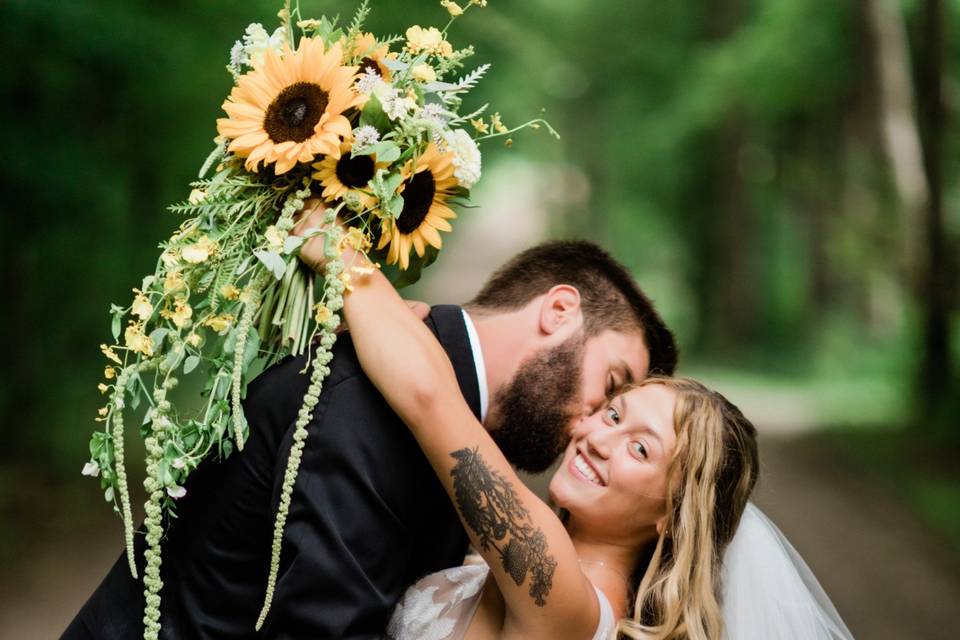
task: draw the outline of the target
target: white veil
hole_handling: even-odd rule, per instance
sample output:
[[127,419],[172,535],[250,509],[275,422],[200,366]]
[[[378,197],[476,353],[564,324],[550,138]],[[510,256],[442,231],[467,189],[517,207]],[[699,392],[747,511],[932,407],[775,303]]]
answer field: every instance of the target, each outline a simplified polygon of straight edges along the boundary
[[776,526],[751,502],[745,510],[734,538],[725,553],[722,574],[723,596],[722,608],[727,639],[734,640],[852,640],[852,635],[810,569]]

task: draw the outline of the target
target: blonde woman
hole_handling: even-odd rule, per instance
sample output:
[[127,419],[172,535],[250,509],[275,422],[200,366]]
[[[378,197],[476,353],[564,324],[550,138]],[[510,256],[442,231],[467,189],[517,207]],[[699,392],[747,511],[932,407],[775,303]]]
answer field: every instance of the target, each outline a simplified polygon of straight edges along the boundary
[[[571,439],[550,485],[551,496],[564,513],[563,520],[525,487],[460,395],[452,367],[435,338],[376,269],[368,274],[355,273],[343,310],[360,361],[367,375],[410,429],[453,502],[474,547],[485,560],[425,576],[409,589],[394,613],[386,634],[398,639],[509,638],[610,638],[619,632],[633,638],[721,638],[724,627],[720,601],[723,551],[733,538],[757,478],[758,464],[755,430],[735,406],[692,379],[651,378],[618,394],[600,411],[571,425]],[[323,256],[319,240],[304,244],[300,257],[317,269]],[[344,262],[362,265],[363,257],[346,253]]]

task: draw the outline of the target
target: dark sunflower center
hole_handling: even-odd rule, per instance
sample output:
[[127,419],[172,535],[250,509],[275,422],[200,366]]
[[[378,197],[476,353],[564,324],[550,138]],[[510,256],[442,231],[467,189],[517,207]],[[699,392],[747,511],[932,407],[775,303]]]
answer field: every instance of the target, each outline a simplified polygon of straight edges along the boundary
[[374,163],[370,155],[362,155],[351,158],[349,153],[343,155],[337,163],[336,168],[336,176],[342,184],[350,188],[356,188],[365,187],[374,175]]
[[361,60],[357,73],[361,75],[365,74],[368,70],[372,70],[379,75],[380,73],[380,69],[375,59],[368,57],[366,57]]
[[306,82],[298,82],[283,89],[268,107],[264,121],[264,128],[274,143],[281,143],[287,141],[301,142],[311,137],[314,133],[314,128],[328,105],[328,93],[315,84]]
[[396,222],[398,230],[402,233],[408,234],[417,229],[425,219],[431,207],[435,193],[435,181],[431,172],[427,170],[416,174],[407,184],[403,193],[404,203],[402,211]]

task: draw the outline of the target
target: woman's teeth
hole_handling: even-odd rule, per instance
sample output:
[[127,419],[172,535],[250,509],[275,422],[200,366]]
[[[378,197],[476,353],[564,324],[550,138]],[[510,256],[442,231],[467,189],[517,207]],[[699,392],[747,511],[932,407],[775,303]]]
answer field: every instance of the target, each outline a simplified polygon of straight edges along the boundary
[[602,486],[602,482],[599,477],[584,459],[581,454],[577,454],[574,459],[574,465],[579,472],[589,480],[595,484]]

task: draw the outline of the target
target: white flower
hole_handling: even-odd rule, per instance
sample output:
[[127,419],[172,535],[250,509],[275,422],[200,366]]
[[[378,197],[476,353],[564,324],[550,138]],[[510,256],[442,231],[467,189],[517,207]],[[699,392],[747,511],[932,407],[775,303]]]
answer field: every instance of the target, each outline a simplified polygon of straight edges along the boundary
[[448,150],[452,151],[454,155],[453,161],[455,168],[454,175],[464,188],[469,189],[478,181],[481,175],[481,154],[475,142],[465,130],[458,129],[444,133],[444,141]]
[[380,74],[374,69],[368,67],[363,75],[362,75],[356,80],[355,85],[356,89],[360,94],[369,95],[374,92],[377,87],[381,84],[386,85],[382,80]]
[[262,63],[264,52],[268,49],[272,49],[281,54],[283,48],[286,34],[284,27],[278,27],[272,34],[268,34],[260,23],[252,23],[247,28],[243,40],[243,52],[246,57],[245,63],[252,65]]
[[228,69],[235,74],[239,75],[241,71],[241,67],[249,62],[246,54],[244,50],[244,43],[238,39],[231,48],[230,53],[230,60],[228,65]]
[[364,126],[353,129],[354,143],[354,148],[361,149],[376,144],[379,140],[380,136],[379,131],[374,127],[370,125],[364,125]]
[[172,466],[176,469],[182,469],[185,467],[185,463],[182,458],[178,457],[172,461]]
[[96,477],[99,475],[100,471],[99,464],[95,461],[88,461],[84,466],[81,473],[85,476]]
[[186,495],[187,491],[184,487],[176,485],[172,487],[167,487],[166,490],[167,494],[172,498],[177,499],[181,498]]
[[404,118],[417,106],[414,100],[402,94],[394,88],[385,101],[382,100],[383,109],[388,118],[392,121]]
[[125,407],[125,403],[122,397],[117,397],[115,401],[115,404],[116,408],[121,410]]
[[448,112],[444,110],[443,106],[437,103],[428,103],[419,110],[418,117],[440,125],[444,124]]

